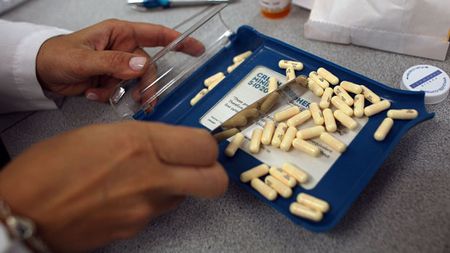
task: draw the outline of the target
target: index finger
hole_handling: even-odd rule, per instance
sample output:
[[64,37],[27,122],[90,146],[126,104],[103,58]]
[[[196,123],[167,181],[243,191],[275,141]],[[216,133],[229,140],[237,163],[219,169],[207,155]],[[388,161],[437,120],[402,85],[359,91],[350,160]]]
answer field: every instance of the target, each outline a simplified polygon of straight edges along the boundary
[[[166,46],[179,37],[180,33],[174,30],[161,25],[133,22],[135,23],[130,23],[133,29],[135,37],[140,48],[141,47],[147,47]],[[176,51],[180,51],[188,54],[194,56],[198,56],[202,54],[205,50],[204,45],[199,41],[191,37],[187,37],[182,43],[175,48]]]

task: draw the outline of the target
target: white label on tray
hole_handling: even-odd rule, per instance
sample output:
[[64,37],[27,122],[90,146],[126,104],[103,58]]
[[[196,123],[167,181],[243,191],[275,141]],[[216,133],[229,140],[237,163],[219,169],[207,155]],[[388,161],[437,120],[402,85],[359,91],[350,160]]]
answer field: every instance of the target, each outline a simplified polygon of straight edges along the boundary
[[[320,102],[320,98],[316,96],[307,89],[299,85],[296,85],[283,89],[283,95],[279,102],[270,114],[256,122],[242,131],[246,139],[241,149],[262,162],[272,166],[281,167],[283,163],[288,162],[293,164],[306,171],[310,176],[310,180],[301,186],[306,189],[311,189],[315,187],[331,167],[341,154],[333,150],[325,144],[319,139],[308,140],[320,148],[323,153],[318,157],[312,157],[302,152],[291,148],[290,152],[285,152],[277,148],[270,146],[262,145],[259,154],[251,154],[248,149],[249,143],[253,129],[257,127],[263,128],[265,122],[268,118],[273,120],[273,116],[276,112],[281,111],[290,106],[296,105],[303,109],[307,109],[311,102]],[[261,98],[267,93],[268,81],[269,77],[273,76],[277,78],[279,82],[283,82],[287,79],[284,75],[262,66],[259,66],[254,69],[221,100],[200,119],[200,123],[211,130],[215,128],[239,111]],[[339,125],[337,132],[331,134],[346,144],[349,145],[363,127],[367,122],[367,117],[363,118],[354,118],[359,124],[358,128],[352,131]],[[297,128],[300,129],[315,126],[312,119]]]

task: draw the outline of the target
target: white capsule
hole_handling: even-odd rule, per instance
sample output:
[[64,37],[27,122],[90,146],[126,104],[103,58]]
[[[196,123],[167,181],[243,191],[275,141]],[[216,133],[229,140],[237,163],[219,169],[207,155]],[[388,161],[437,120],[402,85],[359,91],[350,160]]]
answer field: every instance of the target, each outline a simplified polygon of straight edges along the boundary
[[288,66],[286,69],[286,80],[289,81],[294,80],[296,77],[295,71],[293,67],[292,66]]
[[227,72],[230,73],[234,71],[238,66],[244,62],[245,61],[239,61],[241,62],[237,62],[231,65],[227,68]]
[[324,132],[325,132],[325,128],[322,126],[313,126],[315,127],[311,127],[299,130],[296,135],[296,137],[301,139],[306,140],[318,137]]
[[225,155],[229,157],[233,157],[244,141],[245,139],[244,135],[241,133],[237,133],[233,138],[225,150]]
[[357,84],[347,81],[342,81],[340,84],[341,87],[347,91],[356,94],[360,94],[363,90],[361,86]]
[[388,110],[387,115],[389,118],[401,120],[409,120],[417,118],[418,114],[417,110],[413,109],[404,109],[396,110],[390,109],[392,110]]
[[308,86],[308,78],[304,75],[299,75],[301,76],[297,76],[295,80],[296,84],[300,85],[307,88]]
[[280,68],[285,69],[286,69],[290,66],[292,66],[294,69],[299,71],[303,69],[303,63],[297,61],[281,60],[280,60],[278,64]]
[[284,171],[282,169],[274,167],[271,167],[269,170],[269,174],[277,179],[282,183],[291,188],[295,186],[296,184],[296,180]]
[[321,221],[323,217],[323,213],[319,211],[315,210],[301,204],[294,202],[290,205],[289,209],[292,214],[300,217],[303,218],[317,222]]
[[335,119],[341,123],[343,125],[351,130],[357,129],[358,123],[346,114],[340,110],[336,110],[333,115],[334,115]]
[[273,134],[275,129],[275,123],[271,120],[266,120],[263,131],[261,139],[261,143],[265,145],[269,145],[272,139]]
[[325,109],[325,108],[329,108],[332,96],[333,96],[333,92],[334,92],[332,88],[326,88],[323,93],[321,99],[321,100],[319,104],[320,108]]
[[229,119],[224,122],[222,126],[228,129],[228,128],[241,127],[246,126],[248,122],[247,118],[242,114],[236,114],[236,115]]
[[322,112],[317,103],[311,103],[309,107],[313,120],[316,125],[323,125],[324,123],[324,118]]
[[261,139],[263,132],[263,130],[259,128],[255,128],[252,133],[252,136],[250,141],[249,150],[251,153],[255,154],[259,153],[260,149]]
[[362,92],[363,96],[364,94],[365,99],[372,103],[376,103],[381,101],[381,98],[376,94],[368,88],[366,86],[362,85],[361,84]]
[[342,153],[346,150],[347,146],[347,145],[328,133],[325,132],[320,135],[320,138],[322,141],[333,149],[341,153]]
[[248,109],[257,109],[259,105],[258,103],[253,103],[249,105],[245,108]]
[[331,103],[339,110],[343,112],[347,115],[351,117],[353,115],[353,111],[351,107],[346,104],[342,99],[336,96],[333,96],[331,100]]
[[275,121],[279,122],[282,121],[286,120],[292,117],[300,112],[300,108],[297,106],[292,106],[282,111],[275,113],[274,117]]
[[239,129],[235,128],[231,128],[218,133],[213,136],[219,143],[221,141],[227,139],[233,136],[239,132]]
[[270,93],[274,91],[278,88],[278,82],[276,78],[274,77],[270,77],[269,80],[268,89],[268,93]]
[[209,91],[215,88],[225,77],[225,76],[221,77],[220,77],[213,81],[208,87],[208,91]]
[[259,112],[257,108],[248,108],[248,107],[238,113],[240,115],[241,115],[247,119],[252,118],[257,118],[259,116]]
[[379,141],[383,141],[386,137],[387,135],[390,131],[392,127],[394,122],[391,118],[387,117],[388,118],[385,118],[375,132],[374,135],[375,140]]
[[335,86],[334,88],[334,92],[336,95],[337,96],[349,106],[352,106],[354,102],[353,98],[346,92],[346,90],[339,86]]
[[337,85],[339,83],[339,79],[333,74],[324,68],[323,69],[322,67],[317,70],[317,73],[331,84],[333,85]]
[[190,101],[191,106],[193,106],[199,101],[208,93],[208,89],[206,88],[204,89],[203,89],[195,96]]
[[219,72],[211,76],[204,80],[204,84],[207,88],[208,87],[217,79],[222,77],[226,77],[225,76],[223,72]]
[[287,120],[287,125],[290,127],[295,127],[300,125],[304,123],[310,119],[311,118],[311,114],[310,110],[305,110]]
[[302,184],[307,182],[309,178],[308,174],[303,170],[289,163],[284,163],[282,167],[283,171],[284,171],[291,176],[296,179],[299,184]]
[[329,84],[327,80],[326,80],[317,73],[318,72],[313,71],[311,73],[310,71],[309,77],[323,89],[328,88],[329,86]]
[[312,91],[316,96],[321,97],[323,95],[324,89],[312,79],[310,78],[308,78],[308,89]]
[[280,149],[287,152],[291,147],[292,146],[292,142],[295,138],[296,137],[297,129],[294,127],[289,127],[286,132],[280,145]]
[[272,176],[266,176],[264,181],[266,185],[267,185],[273,189],[281,196],[284,198],[288,198],[292,196],[292,189],[284,184],[274,177]]
[[326,110],[323,110],[324,119],[325,123],[325,127],[328,132],[335,132],[337,129],[336,121],[335,120],[332,110],[328,108],[324,109]]
[[316,197],[310,195],[305,193],[301,193],[297,195],[297,202],[313,209],[321,212],[324,213],[328,212],[330,208],[329,204],[325,201]]
[[359,118],[363,117],[364,113],[364,101],[365,99],[363,95],[361,94],[359,94],[355,96],[354,101],[354,116],[358,118]]
[[241,173],[240,178],[241,182],[246,183],[252,180],[252,179],[261,177],[269,173],[269,166],[265,164],[261,164],[259,165],[254,167],[249,170],[245,171],[246,172]]
[[287,124],[283,122],[282,122],[278,124],[272,138],[271,145],[278,148],[280,145],[287,129]]
[[316,157],[320,155],[320,149],[316,146],[307,141],[304,140],[299,138],[295,138],[292,143],[293,147],[298,150],[303,152],[311,156]]
[[277,196],[277,192],[273,189],[264,183],[263,181],[258,178],[255,178],[251,180],[251,186],[268,200],[271,201],[275,200]]
[[280,94],[276,91],[271,93],[270,93],[267,98],[263,101],[260,107],[260,112],[263,114],[268,113],[276,103],[277,103],[280,96]]
[[247,51],[238,55],[233,58],[233,62],[235,63],[244,61],[245,59],[249,57],[252,53],[252,51],[248,50],[250,51]]
[[383,100],[381,101],[371,105],[364,108],[364,112],[367,117],[369,117],[381,112],[390,108],[391,104],[388,100]]

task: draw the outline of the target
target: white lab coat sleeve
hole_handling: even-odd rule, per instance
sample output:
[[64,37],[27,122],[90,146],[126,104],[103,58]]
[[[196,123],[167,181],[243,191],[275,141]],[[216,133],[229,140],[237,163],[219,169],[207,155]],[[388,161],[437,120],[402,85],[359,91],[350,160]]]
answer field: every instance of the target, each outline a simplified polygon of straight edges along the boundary
[[0,113],[4,113],[18,111],[28,111],[35,110],[56,109],[57,107],[54,101],[46,97],[37,79],[36,72],[36,60],[37,54],[41,46],[45,41],[53,36],[70,33],[70,31],[53,27],[39,25],[28,23],[0,20]]
[[14,240],[11,239],[6,229],[2,223],[0,223],[0,253],[31,253],[21,242]]

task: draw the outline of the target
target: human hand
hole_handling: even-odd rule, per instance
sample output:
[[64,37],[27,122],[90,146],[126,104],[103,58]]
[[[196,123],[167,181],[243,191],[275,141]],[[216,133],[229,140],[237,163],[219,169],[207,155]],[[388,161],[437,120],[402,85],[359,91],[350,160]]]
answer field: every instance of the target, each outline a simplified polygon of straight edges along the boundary
[[115,124],[90,126],[63,134],[34,145],[10,163],[0,174],[0,198],[10,205],[13,212],[30,218],[36,222],[40,234],[54,252],[81,252],[91,250],[113,240],[127,238],[135,234],[148,224],[149,220],[173,208],[186,196],[209,198],[216,197],[224,193],[229,182],[224,170],[216,160],[218,149],[215,140],[205,131],[196,129],[159,124],[136,122],[127,122]]
[[[43,88],[61,95],[68,96],[85,94],[88,99],[104,102],[108,101],[120,80],[127,80],[140,77],[145,74],[150,77],[156,73],[156,66],[150,64],[150,56],[141,48],[150,47],[165,46],[177,38],[180,34],[174,30],[159,25],[113,20],[107,20],[71,34],[53,37],[43,43],[37,56],[36,63],[37,76]],[[176,49],[194,56],[200,56],[204,51],[203,45],[195,39],[189,38]]]

